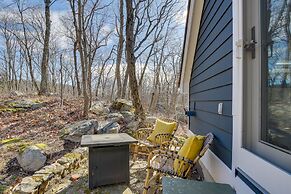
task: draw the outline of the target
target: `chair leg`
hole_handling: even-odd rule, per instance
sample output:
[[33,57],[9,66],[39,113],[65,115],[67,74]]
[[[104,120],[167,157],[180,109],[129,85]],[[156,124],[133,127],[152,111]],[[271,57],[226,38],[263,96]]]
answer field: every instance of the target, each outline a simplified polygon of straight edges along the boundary
[[158,194],[160,183],[161,185],[160,178],[161,180],[161,175],[158,171],[155,178],[155,188],[154,193],[157,194]]
[[147,192],[151,194],[153,193],[157,193],[156,192],[159,188],[160,183],[156,180],[159,180],[160,176],[160,173],[158,172],[156,172],[155,175],[151,176],[151,177],[148,182],[148,185],[152,185],[147,187]]
[[150,181],[150,179],[152,172],[152,170],[149,166],[147,169],[147,173],[144,186],[143,194],[148,194],[149,185]]
[[134,163],[135,162],[137,158],[138,149],[138,145],[134,145],[134,149],[133,158]]

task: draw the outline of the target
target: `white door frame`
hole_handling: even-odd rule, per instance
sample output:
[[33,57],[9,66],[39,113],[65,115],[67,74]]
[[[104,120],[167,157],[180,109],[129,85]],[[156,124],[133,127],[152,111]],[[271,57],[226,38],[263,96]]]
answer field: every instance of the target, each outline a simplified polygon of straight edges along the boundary
[[[233,119],[233,138],[232,161],[232,170],[234,175],[235,169],[239,167],[241,169],[250,177],[257,183],[270,193],[290,193],[291,189],[291,175],[256,155],[246,149],[242,147],[243,129],[243,83],[243,0],[233,0],[233,99],[232,103],[233,111],[232,109]],[[242,185],[242,181],[235,177],[234,186],[238,191]]]

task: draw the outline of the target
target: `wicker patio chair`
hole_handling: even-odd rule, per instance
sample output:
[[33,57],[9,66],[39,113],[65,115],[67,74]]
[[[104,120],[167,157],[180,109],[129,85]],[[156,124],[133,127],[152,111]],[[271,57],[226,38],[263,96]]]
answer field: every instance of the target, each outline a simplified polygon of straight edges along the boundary
[[173,138],[175,133],[177,130],[179,124],[176,120],[167,118],[159,118],[159,120],[161,120],[165,122],[171,123],[175,122],[176,123],[176,127],[175,128],[171,134],[157,134],[155,137],[155,142],[159,143],[154,143],[154,142],[148,141],[148,138],[155,128],[155,126],[154,126],[150,128],[141,128],[135,131],[133,135],[138,141],[138,143],[132,145],[133,159],[135,161],[138,155],[147,156],[154,150],[157,149],[168,146]]
[[[161,186],[160,182],[162,176],[166,176],[177,177],[187,179],[191,174],[192,169],[199,160],[205,153],[213,141],[213,133],[208,133],[203,143],[203,145],[199,153],[194,160],[190,160],[186,158],[182,157],[178,155],[178,151],[168,150],[156,150],[152,151],[148,157],[147,172],[144,188],[143,194],[155,193],[160,190],[161,190]],[[174,170],[174,163],[175,159],[184,162],[179,162],[178,170]]]

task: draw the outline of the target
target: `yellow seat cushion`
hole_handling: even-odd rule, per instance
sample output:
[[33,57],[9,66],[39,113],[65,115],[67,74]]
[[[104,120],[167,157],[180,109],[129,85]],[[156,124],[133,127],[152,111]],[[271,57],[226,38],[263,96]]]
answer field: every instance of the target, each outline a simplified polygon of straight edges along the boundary
[[[206,137],[205,136],[195,135],[196,136],[191,136],[187,138],[185,142],[181,148],[178,153],[179,156],[193,161],[198,155],[201,150],[203,146],[204,141]],[[174,164],[174,171],[180,176],[188,169],[189,165],[185,162],[184,161],[179,159],[175,159]]]
[[153,131],[147,139],[149,141],[156,144],[160,144],[163,142],[156,142],[160,140],[158,140],[156,141],[155,137],[157,136],[155,135],[162,134],[172,134],[175,129],[176,129],[177,125],[177,123],[175,122],[168,123],[168,122],[163,121],[159,119],[157,119],[156,122],[155,126]]

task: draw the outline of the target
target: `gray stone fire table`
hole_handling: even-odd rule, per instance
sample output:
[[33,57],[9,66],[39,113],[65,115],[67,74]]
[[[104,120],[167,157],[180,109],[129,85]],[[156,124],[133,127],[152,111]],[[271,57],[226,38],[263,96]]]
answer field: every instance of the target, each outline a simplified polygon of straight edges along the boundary
[[99,186],[112,184],[123,183],[129,183],[129,144],[133,143],[137,143],[137,140],[125,133],[119,133],[115,134],[109,134],[87,135],[83,135],[81,141],[81,147],[89,147],[89,188],[93,189]]

